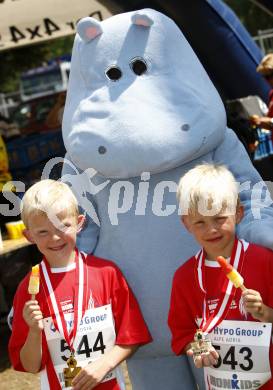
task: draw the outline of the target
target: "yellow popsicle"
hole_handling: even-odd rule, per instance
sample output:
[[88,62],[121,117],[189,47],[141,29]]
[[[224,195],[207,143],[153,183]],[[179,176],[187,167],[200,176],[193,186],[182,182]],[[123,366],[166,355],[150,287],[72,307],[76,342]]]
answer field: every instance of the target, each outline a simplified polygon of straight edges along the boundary
[[39,293],[40,276],[39,275],[39,265],[36,265],[32,267],[32,269],[31,276],[30,276],[28,288],[28,293],[31,294],[33,300],[35,299],[35,295]]
[[243,286],[244,282],[244,280],[242,276],[234,269],[232,271],[226,274],[226,275],[232,282],[236,288],[241,288]]
[[244,281],[243,277],[239,274],[239,272],[228,263],[224,257],[220,256],[218,256],[217,259],[218,262],[228,278],[229,278],[236,288],[241,288],[241,290],[245,290],[246,288],[244,285]]

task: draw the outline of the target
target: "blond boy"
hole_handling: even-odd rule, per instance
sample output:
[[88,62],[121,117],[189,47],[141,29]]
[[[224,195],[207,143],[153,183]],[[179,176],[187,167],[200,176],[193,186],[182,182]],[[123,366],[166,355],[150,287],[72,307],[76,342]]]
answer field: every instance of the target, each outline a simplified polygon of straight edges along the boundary
[[14,313],[12,335],[9,344],[10,357],[15,370],[35,373],[41,371],[41,389],[60,389],[64,387],[86,390],[95,388],[101,390],[120,389],[116,376],[116,366],[133,353],[140,344],[148,343],[151,338],[134,296],[120,271],[112,262],[79,252],[76,247],[76,237],[84,222],[84,216],[79,214],[77,202],[69,187],[63,183],[50,180],[44,180],[30,187],[22,200],[22,218],[26,226],[25,235],[28,240],[36,245],[44,257],[39,267],[40,273],[40,287],[35,299],[31,299],[28,290],[30,274],[26,276],[19,286],[14,301]]
[[[192,169],[180,179],[177,195],[182,213],[181,221],[201,246],[201,250],[178,269],[174,275],[168,323],[172,333],[172,348],[177,355],[185,353],[192,358],[197,368],[205,367],[205,380],[207,389],[220,389],[224,384],[230,388],[251,388],[273,389],[270,370],[273,366],[273,354],[271,342],[271,325],[273,321],[273,255],[272,251],[238,239],[236,235],[236,227],[243,217],[243,207],[240,203],[237,184],[232,174],[226,167],[209,164],[203,164]],[[216,260],[220,255],[225,257],[232,266],[242,274],[247,289],[243,292],[235,288],[222,271]],[[194,338],[199,344],[193,344]],[[203,338],[199,343],[198,336]],[[255,326],[251,322],[258,322]],[[259,350],[258,345],[264,348]],[[270,364],[268,358],[270,352]]]

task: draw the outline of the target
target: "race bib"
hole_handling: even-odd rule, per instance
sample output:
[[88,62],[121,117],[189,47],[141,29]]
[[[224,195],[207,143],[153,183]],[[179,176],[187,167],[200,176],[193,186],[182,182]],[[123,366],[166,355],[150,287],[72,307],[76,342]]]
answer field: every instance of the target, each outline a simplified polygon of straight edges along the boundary
[[272,324],[268,323],[241,321],[234,321],[224,320],[220,325],[214,328],[209,337],[214,347],[220,356],[217,364],[213,367],[206,367],[204,370],[206,386],[207,390],[240,389],[257,389],[267,382],[271,378],[271,374],[269,358],[269,349],[271,341],[271,336]]
[[[75,357],[77,361],[77,365],[83,368],[88,364],[98,359],[111,349],[115,344],[116,337],[112,312],[111,304],[87,310],[84,315],[79,326],[74,343],[75,353]],[[56,373],[62,388],[65,388],[63,373],[63,369],[67,367],[66,362],[70,355],[70,349],[66,342],[55,328],[54,324],[50,316],[43,320],[45,333],[50,354]],[[73,325],[73,313],[68,313],[64,315],[68,331],[69,332]],[[104,378],[103,382],[116,378],[115,371],[114,369]]]

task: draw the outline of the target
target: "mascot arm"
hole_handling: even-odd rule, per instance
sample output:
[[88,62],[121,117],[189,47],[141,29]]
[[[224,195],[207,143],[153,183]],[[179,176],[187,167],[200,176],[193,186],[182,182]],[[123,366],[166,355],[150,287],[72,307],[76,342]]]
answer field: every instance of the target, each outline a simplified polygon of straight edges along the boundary
[[[268,188],[252,164],[245,149],[232,130],[227,129],[226,137],[220,146],[214,152],[214,162],[220,164],[224,164],[231,170],[240,186],[240,197],[241,201],[244,206],[244,216],[238,227],[237,233],[239,237],[251,242],[273,249],[273,203]],[[268,183],[272,187],[272,183]]]
[[99,233],[99,225],[93,222],[92,215],[97,215],[94,206],[94,201],[91,197],[89,188],[90,186],[89,181],[87,175],[74,165],[68,154],[66,154],[63,165],[62,172],[62,181],[68,184],[71,188],[78,201],[80,212],[85,213],[86,220],[83,229],[78,233],[77,238],[77,245],[80,250],[89,253],[93,253],[97,244]]
[[78,232],[77,239],[77,246],[79,250],[89,254],[94,252],[95,249],[98,241],[99,232],[99,228],[98,227],[87,214],[85,224],[83,228],[79,234]]

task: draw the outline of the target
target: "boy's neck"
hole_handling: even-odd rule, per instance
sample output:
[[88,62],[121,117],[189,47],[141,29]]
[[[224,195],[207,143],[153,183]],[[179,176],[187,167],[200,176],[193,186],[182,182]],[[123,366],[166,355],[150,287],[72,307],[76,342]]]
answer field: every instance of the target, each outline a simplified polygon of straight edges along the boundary
[[[215,263],[213,264],[217,263],[218,265],[217,258],[213,259],[215,258],[209,258],[207,254],[205,257],[205,259],[206,265],[210,265],[210,263]],[[228,263],[230,260],[230,256],[223,256],[227,261]]]
[[74,263],[76,258],[76,251],[75,249],[69,254],[71,255],[66,256],[66,258],[61,259],[56,256],[48,257],[46,259],[49,264],[50,268],[64,268]]

